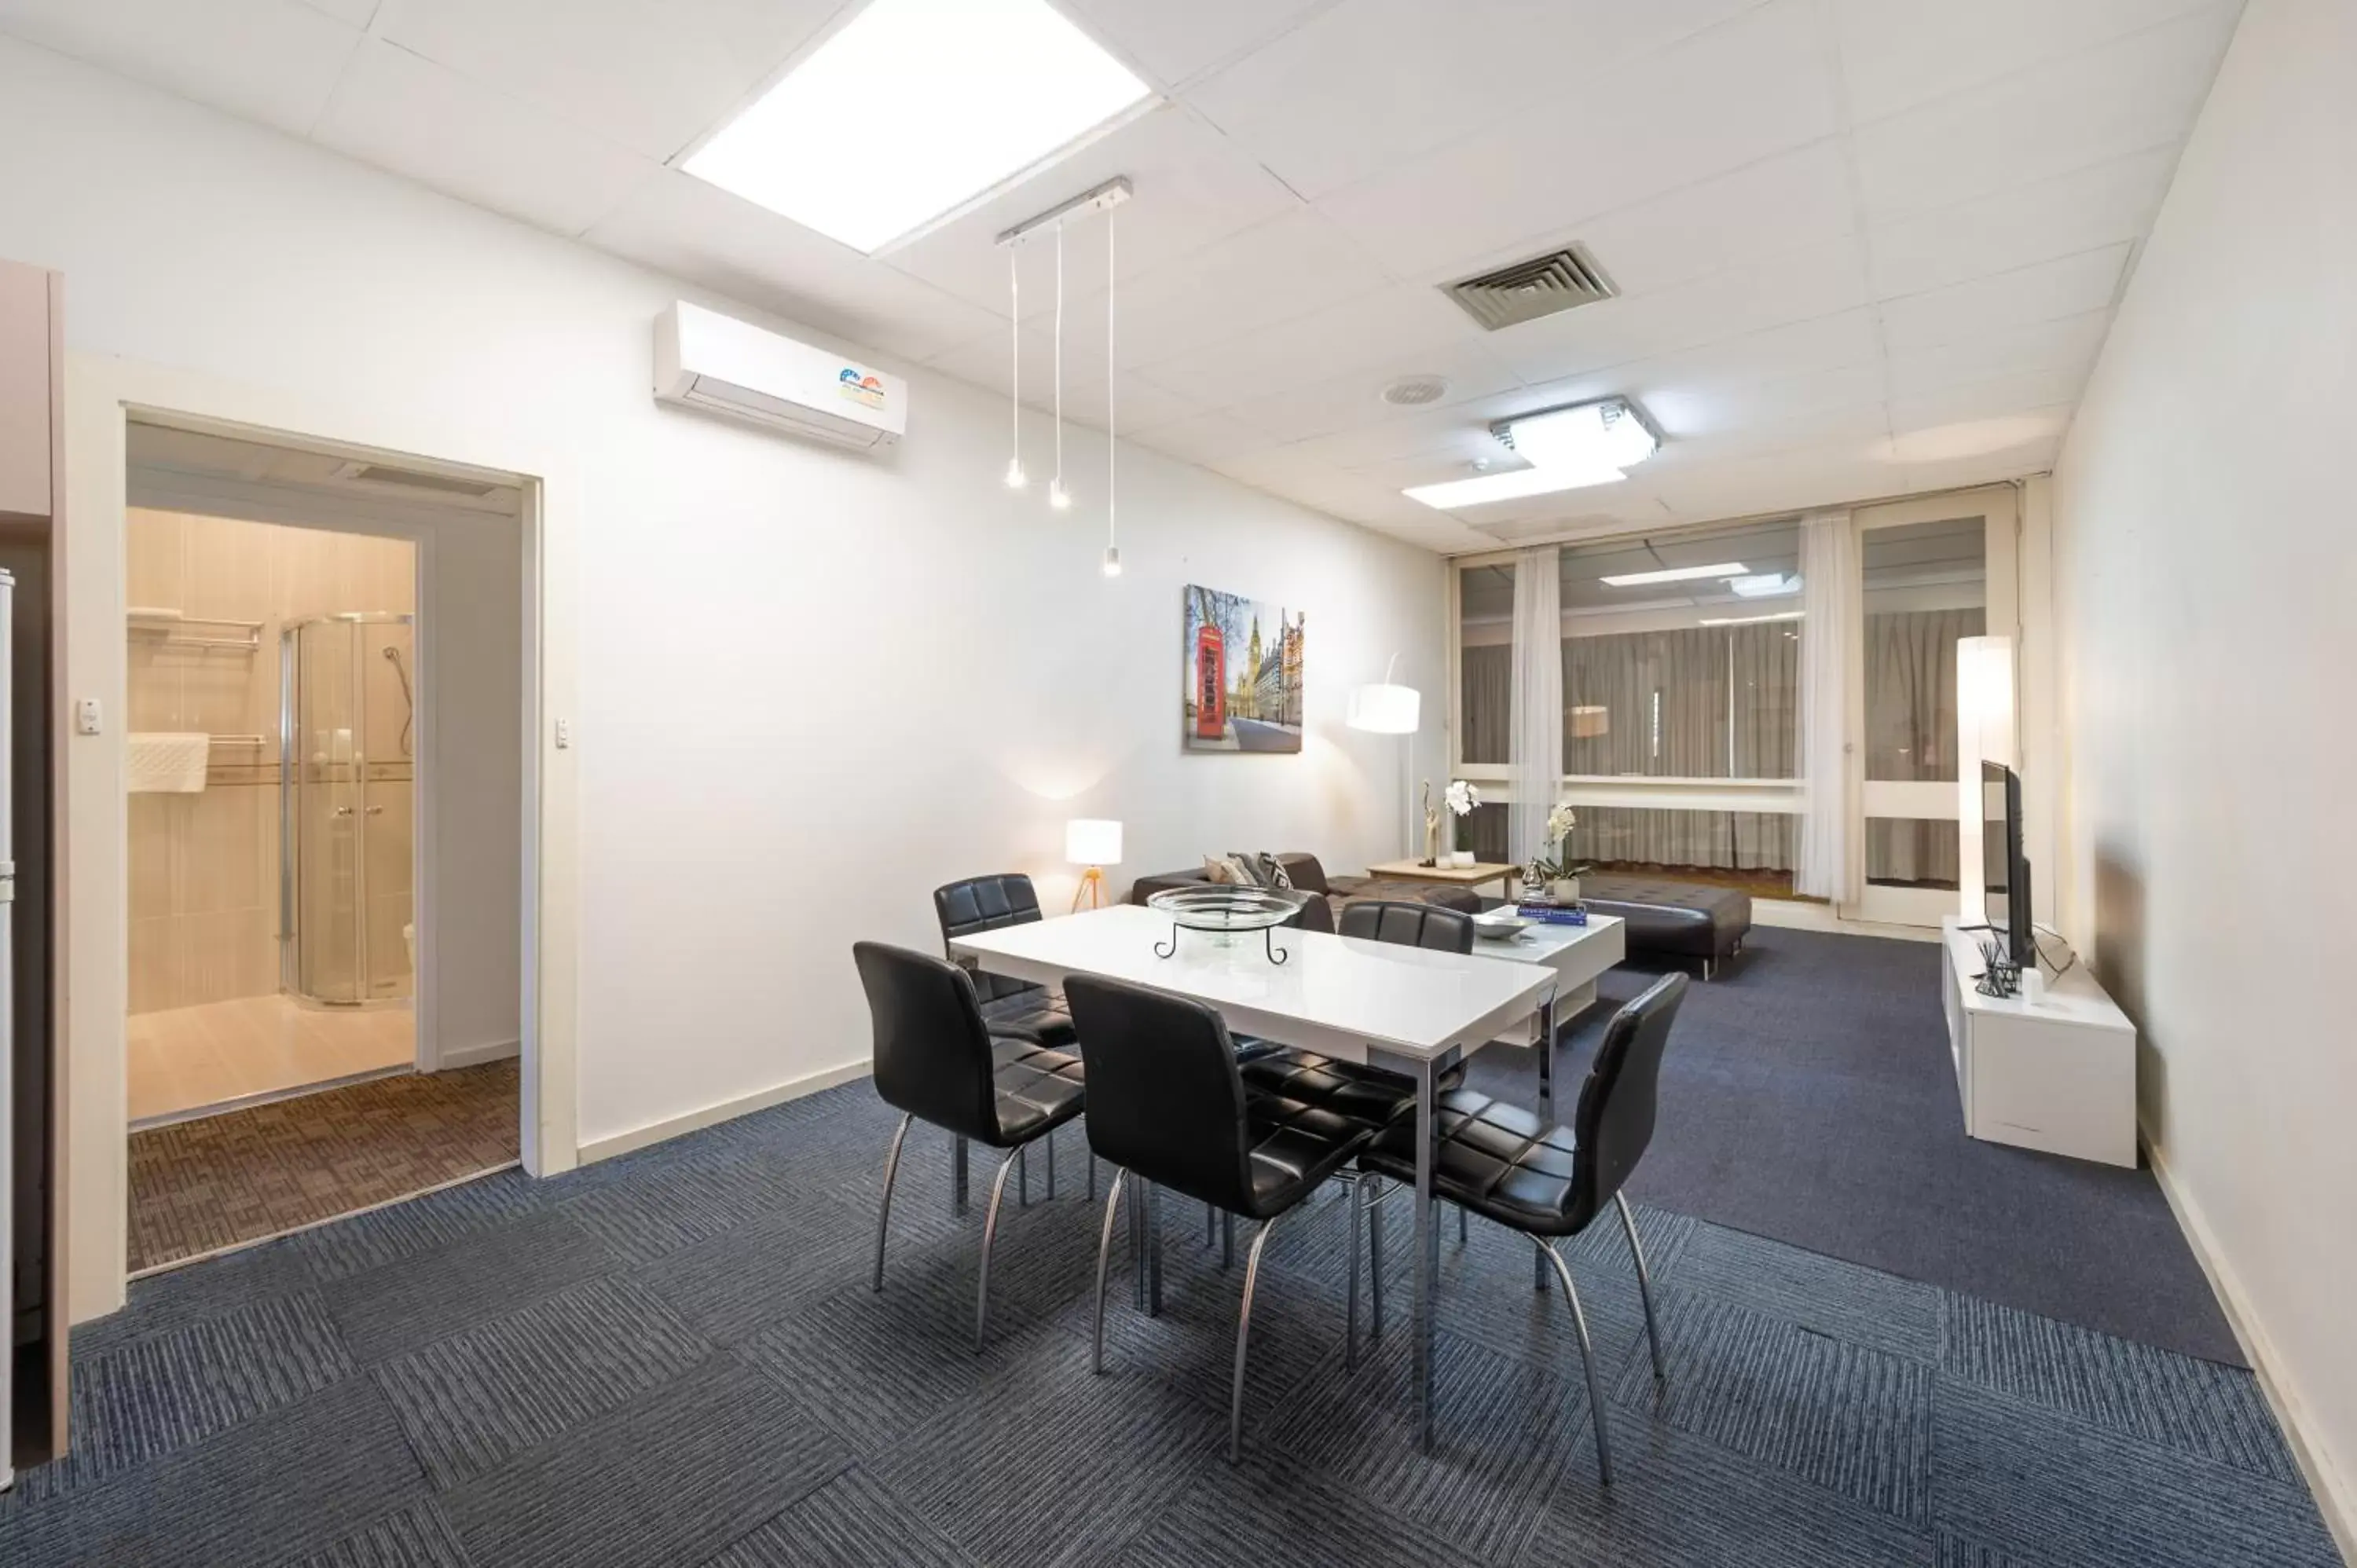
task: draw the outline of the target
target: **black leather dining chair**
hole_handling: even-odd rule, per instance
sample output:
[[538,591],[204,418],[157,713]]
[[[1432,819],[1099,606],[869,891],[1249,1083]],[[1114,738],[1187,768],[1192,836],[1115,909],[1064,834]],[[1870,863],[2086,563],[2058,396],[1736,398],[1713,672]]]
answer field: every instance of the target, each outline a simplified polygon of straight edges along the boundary
[[[1042,910],[1028,875],[1017,873],[970,877],[934,889],[933,899],[946,954],[951,942],[961,936],[1041,920]],[[984,972],[970,972],[984,1016],[995,1035],[1029,1038],[1054,1049],[1075,1048],[1076,1030],[1061,999],[1046,987]],[[967,1147],[962,1138],[953,1148],[953,1205],[958,1212],[964,1211]],[[1055,1197],[1055,1145],[1052,1138],[1045,1144],[1047,1197]],[[1028,1159],[1017,1164],[1018,1206],[1028,1206]],[[1095,1194],[1092,1161],[1085,1191],[1092,1199]]]
[[[1611,1479],[1604,1396],[1579,1295],[1556,1241],[1581,1233],[1609,1204],[1616,1208],[1634,1262],[1656,1380],[1665,1377],[1652,1285],[1639,1234],[1621,1188],[1647,1148],[1654,1128],[1660,1062],[1689,983],[1683,973],[1668,973],[1612,1018],[1581,1089],[1571,1127],[1549,1125],[1533,1112],[1463,1088],[1443,1097],[1437,1107],[1433,1193],[1531,1238],[1562,1284],[1581,1350],[1603,1483]],[[1361,1170],[1414,1187],[1416,1159],[1415,1125],[1395,1122],[1359,1157]]]
[[946,961],[886,944],[861,940],[853,952],[869,1003],[874,1028],[874,1079],[879,1097],[903,1112],[888,1155],[877,1236],[874,1288],[881,1291],[893,1187],[909,1122],[920,1120],[1006,1154],[992,1187],[981,1243],[975,1323],[976,1349],[985,1342],[991,1257],[1004,1189],[1024,1147],[1082,1114],[1085,1099],[1081,1059],[1026,1037],[995,1034],[985,1020],[971,975]]
[[[1110,980],[1075,975],[1067,983],[1067,997],[1091,1052],[1091,1108],[1085,1125],[1092,1151],[1116,1168],[1102,1225],[1095,1281],[1092,1369],[1103,1373],[1105,1283],[1114,1229],[1125,1183],[1133,1176],[1150,1189],[1165,1187],[1260,1224],[1247,1255],[1237,1332],[1232,1390],[1229,1460],[1239,1458],[1250,1323],[1262,1253],[1278,1219],[1299,1204],[1370,1140],[1372,1128],[1316,1106],[1249,1087],[1241,1076],[1232,1039],[1218,1012],[1191,999]],[[1134,1200],[1146,1216],[1147,1248],[1156,1247],[1149,1195],[1141,1191]],[[1356,1266],[1352,1267],[1351,1309],[1355,1314]]]
[[1471,952],[1476,930],[1469,915],[1461,910],[1423,902],[1367,899],[1345,905],[1337,924],[1338,935],[1459,953]]

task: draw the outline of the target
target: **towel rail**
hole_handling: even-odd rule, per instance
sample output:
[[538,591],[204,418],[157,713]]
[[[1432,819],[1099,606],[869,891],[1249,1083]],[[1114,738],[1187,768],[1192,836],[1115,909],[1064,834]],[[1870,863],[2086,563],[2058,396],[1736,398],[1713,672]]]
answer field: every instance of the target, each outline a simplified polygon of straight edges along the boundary
[[243,735],[230,735],[215,734],[208,736],[212,745],[262,746],[268,744],[271,738],[258,734]]

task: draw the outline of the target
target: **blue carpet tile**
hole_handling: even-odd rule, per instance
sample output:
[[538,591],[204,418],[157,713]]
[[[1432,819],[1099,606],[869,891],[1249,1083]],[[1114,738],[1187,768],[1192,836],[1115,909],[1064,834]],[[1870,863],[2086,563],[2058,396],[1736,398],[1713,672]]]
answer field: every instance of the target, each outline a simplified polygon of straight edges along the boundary
[[1462,1244],[1445,1219],[1437,1323],[1437,1447],[1419,1453],[1409,1406],[1408,1205],[1389,1202],[1383,1332],[1345,1362],[1346,1198],[1320,1193],[1272,1235],[1256,1305],[1242,1466],[1225,1464],[1226,1405],[1242,1268],[1207,1241],[1200,1206],[1164,1201],[1162,1315],[1138,1311],[1123,1226],[1107,1303],[1106,1375],[1089,1370],[1092,1263],[1103,1203],[1082,1200],[1086,1145],[1067,1132],[1053,1202],[1035,1155],[1029,1203],[1003,1216],[986,1347],[972,1347],[976,1245],[993,1157],[976,1155],[971,1213],[952,1212],[946,1141],[913,1136],[893,1215],[884,1291],[869,1288],[880,1165],[893,1119],[862,1081],[545,1183],[510,1174],[139,1283],[125,1311],[75,1335],[73,1455],[0,1498],[0,1562],[11,1568],[235,1564],[239,1568],[1095,1568],[1744,1564],[1744,1568],[2320,1567],[2338,1561],[2249,1371],[1648,1206],[1638,1210],[1658,1290],[1669,1377],[1654,1380],[1627,1243],[1609,1220],[1566,1245],[1596,1344],[1618,1475],[1599,1487],[1587,1387],[1561,1293],[1534,1291],[1528,1240],[1476,1219]]

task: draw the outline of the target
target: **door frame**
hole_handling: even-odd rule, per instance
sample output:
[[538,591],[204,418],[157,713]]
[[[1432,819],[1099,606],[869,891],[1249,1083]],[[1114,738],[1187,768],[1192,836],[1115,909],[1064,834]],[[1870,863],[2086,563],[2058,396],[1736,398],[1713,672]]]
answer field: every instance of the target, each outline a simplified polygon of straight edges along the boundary
[[566,1171],[578,1162],[576,1079],[580,909],[578,777],[571,750],[554,746],[555,721],[575,713],[578,693],[576,550],[587,491],[571,446],[533,433],[495,435],[358,393],[256,388],[113,357],[74,352],[66,356],[66,526],[59,566],[66,605],[63,668],[67,704],[95,697],[102,706],[100,735],[65,734],[63,965],[68,1104],[63,1155],[69,1172],[70,1316],[76,1323],[116,1310],[126,1300],[128,1138],[124,1078],[128,973],[124,737],[128,426],[133,419],[456,475],[491,475],[522,480],[523,604],[521,1040],[521,1141],[523,1167],[537,1176]]
[[[1847,677],[1847,729],[1857,760],[1849,832],[1851,864],[1857,867],[1858,898],[1837,906],[1841,919],[1936,929],[1943,917],[1956,913],[1961,895],[1954,889],[1875,886],[1865,879],[1868,818],[1959,821],[1962,854],[1961,794],[1956,781],[1876,781],[1864,778],[1867,749],[1864,613],[1862,586],[1860,624],[1853,629],[1854,650]],[[1970,517],[1977,510],[1985,521],[1985,635],[2020,638],[2018,577],[2020,500],[2018,486],[2007,483],[1853,508],[1851,521],[1861,574],[1867,535],[1879,530]],[[2017,662],[2015,714],[2019,714],[2019,669]],[[1960,862],[1960,879],[1969,863]]]

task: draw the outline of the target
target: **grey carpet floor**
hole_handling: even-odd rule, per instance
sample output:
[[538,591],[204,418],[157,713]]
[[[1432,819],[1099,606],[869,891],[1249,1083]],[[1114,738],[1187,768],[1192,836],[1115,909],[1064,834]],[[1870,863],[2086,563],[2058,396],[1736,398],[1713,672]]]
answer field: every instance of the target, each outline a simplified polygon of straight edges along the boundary
[[1587,1395],[1560,1296],[1534,1294],[1526,1242],[1480,1222],[1441,1251],[1438,1452],[1421,1455],[1410,1433],[1402,1247],[1392,1250],[1388,1331],[1349,1369],[1343,1352],[1344,1203],[1321,1194],[1271,1239],[1256,1310],[1243,1465],[1223,1462],[1224,1414],[1239,1283],[1183,1204],[1166,1213],[1167,1306],[1152,1319],[1115,1293],[1104,1377],[1089,1372],[1089,1279],[1102,1206],[1079,1197],[1084,1146],[1067,1128],[1054,1200],[1035,1159],[1031,1202],[1002,1224],[987,1348],[970,1342],[979,1214],[951,1213],[946,1140],[912,1133],[881,1294],[866,1283],[888,1113],[864,1080],[546,1183],[511,1172],[140,1282],[126,1310],[74,1336],[72,1456],[27,1476],[0,1503],[0,1563],[332,1568],[782,1568],[786,1565],[1918,1565],[1921,1568],[2319,1568],[2339,1562],[2250,1373],[1652,1207],[1639,1210],[1661,1291],[1669,1378],[1652,1380],[1633,1273],[1614,1227],[1598,1226],[1571,1246],[1599,1358],[1619,1475],[1609,1493],[1596,1478]]
[[[1663,1067],[1661,1118],[1654,1141],[1628,1187],[1632,1199],[2117,1337],[2238,1366],[2245,1359],[2150,1171],[2116,1168],[1975,1140],[1965,1136],[1939,998],[1939,949],[1923,943],[1760,928],[1717,982],[1691,986]],[[1614,1004],[1636,994],[1653,976],[1626,966],[1604,977],[1603,1003],[1584,1015],[1558,1060],[1563,1118]],[[1469,1071],[1474,1085],[1512,1097],[1532,1080],[1533,1052],[1496,1049],[1476,1056]]]

